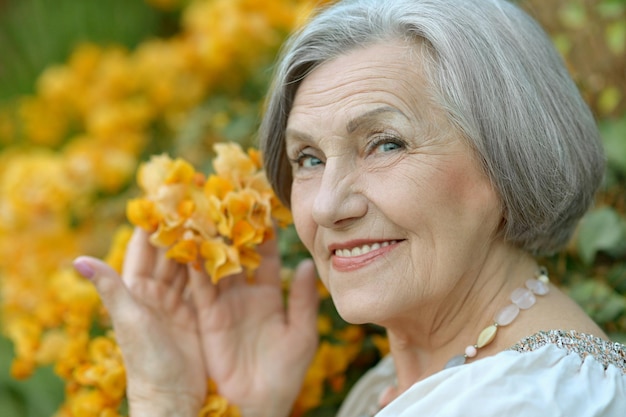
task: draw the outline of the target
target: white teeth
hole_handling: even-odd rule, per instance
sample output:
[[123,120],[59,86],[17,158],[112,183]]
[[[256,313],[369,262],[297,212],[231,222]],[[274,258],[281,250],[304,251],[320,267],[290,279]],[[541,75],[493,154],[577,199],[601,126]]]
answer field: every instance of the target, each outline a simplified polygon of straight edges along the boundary
[[341,257],[354,257],[366,254],[371,251],[386,247],[392,244],[398,243],[393,239],[392,241],[385,241],[381,243],[375,243],[371,245],[364,245],[360,247],[356,247],[351,249],[338,249],[335,251],[335,255]]

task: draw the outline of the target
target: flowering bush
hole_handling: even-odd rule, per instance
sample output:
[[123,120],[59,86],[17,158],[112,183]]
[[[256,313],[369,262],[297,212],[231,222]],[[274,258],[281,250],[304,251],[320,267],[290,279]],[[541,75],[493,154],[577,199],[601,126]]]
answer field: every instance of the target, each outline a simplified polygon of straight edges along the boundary
[[[169,256],[181,262],[203,264],[215,281],[242,269],[253,271],[259,260],[254,247],[276,233],[272,223],[289,224],[289,214],[274,198],[262,173],[258,152],[241,150],[251,146],[271,63],[284,37],[304,20],[317,0],[145,0],[178,20],[170,36],[152,37],[133,47],[87,43],[78,44],[66,61],[46,68],[36,80],[34,93],[0,104],[0,307],[2,333],[12,341],[11,374],[18,379],[30,378],[40,368],[52,367],[65,391],[58,410],[48,410],[57,417],[114,417],[126,414],[124,365],[108,317],[93,286],[75,274],[70,263],[79,254],[94,254],[120,271],[131,223],[150,231],[152,244],[167,248]],[[560,0],[557,7],[541,1],[530,1],[557,43],[596,114],[602,121],[610,160],[606,188],[599,198],[599,205],[608,206],[587,215],[576,240],[565,254],[545,261],[591,315],[618,340],[626,335],[626,286],[623,243],[626,231],[624,120],[626,89],[623,83],[626,5],[604,0],[593,6]],[[294,409],[294,416],[332,416],[352,382],[389,350],[383,332],[374,326],[350,326],[339,319],[325,290],[319,287],[323,297],[318,324],[321,343]],[[278,231],[281,251],[288,267],[306,255],[291,227]],[[593,44],[597,59],[576,56],[580,48],[571,48],[584,26],[597,31],[603,40]],[[211,387],[203,413],[207,416],[235,415],[235,411]],[[601,61],[609,58],[617,70],[589,69],[586,64]],[[285,268],[285,286],[289,285],[290,269]],[[591,18],[608,24],[590,25]]]
[[[268,65],[281,42],[312,8],[308,1],[274,0],[270,2],[200,0],[185,2],[156,2],[158,7],[181,10],[180,32],[169,38],[147,40],[132,50],[117,46],[79,45],[64,64],[46,68],[37,81],[37,92],[0,109],[0,247],[2,329],[15,348],[10,372],[17,379],[29,378],[39,367],[51,366],[64,383],[65,398],[56,413],[58,417],[116,416],[125,414],[125,370],[107,315],[93,286],[76,275],[71,266],[72,259],[83,252],[102,256],[119,272],[131,230],[124,220],[150,231],[152,244],[167,248],[167,255],[181,262],[202,263],[215,281],[242,269],[252,271],[260,261],[254,247],[274,235],[274,222],[285,227],[290,221],[290,214],[275,198],[261,170],[260,155],[254,149],[245,153],[236,142],[215,144],[227,140],[250,141],[255,123],[241,123],[257,116],[264,83],[256,98],[241,99],[259,67]],[[344,389],[344,371],[360,351],[365,332],[358,327],[323,325],[326,336],[295,412],[300,414],[321,404],[327,381],[335,393]],[[204,415],[217,416],[235,412],[213,391],[208,393]],[[206,175],[193,166],[212,163],[212,174]],[[168,152],[189,157],[172,159],[162,152]],[[292,256],[303,253],[294,241]],[[136,171],[139,191],[131,184]]]

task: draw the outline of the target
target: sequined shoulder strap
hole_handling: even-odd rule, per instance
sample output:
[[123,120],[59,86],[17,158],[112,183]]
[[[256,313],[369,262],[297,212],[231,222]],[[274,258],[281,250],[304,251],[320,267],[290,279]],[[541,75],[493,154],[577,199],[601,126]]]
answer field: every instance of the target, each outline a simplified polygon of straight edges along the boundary
[[578,354],[584,360],[587,356],[591,356],[603,365],[606,370],[609,365],[614,365],[626,375],[626,346],[616,342],[610,342],[595,336],[574,331],[556,330],[542,331],[523,339],[509,349],[515,351],[523,353],[533,351],[548,344],[552,344],[569,352]]

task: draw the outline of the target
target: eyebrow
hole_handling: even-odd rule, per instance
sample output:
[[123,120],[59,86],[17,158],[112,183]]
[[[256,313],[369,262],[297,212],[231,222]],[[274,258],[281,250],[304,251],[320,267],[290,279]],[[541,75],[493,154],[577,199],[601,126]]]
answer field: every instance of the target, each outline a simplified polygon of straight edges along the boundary
[[401,115],[405,117],[404,113],[397,109],[393,107],[389,106],[381,106],[383,107],[376,108],[356,117],[348,122],[346,125],[346,129],[348,133],[352,133],[358,129],[364,122],[369,122],[373,118],[381,114],[388,113],[392,113]]
[[[377,116],[387,113],[397,114],[407,118],[407,116],[400,110],[390,106],[383,106],[368,111],[348,121],[346,125],[346,130],[348,134],[354,133],[355,131],[365,123],[370,122]],[[300,141],[311,142],[313,141],[313,137],[307,133],[293,129],[287,128],[285,132],[285,136],[287,139],[291,137]]]

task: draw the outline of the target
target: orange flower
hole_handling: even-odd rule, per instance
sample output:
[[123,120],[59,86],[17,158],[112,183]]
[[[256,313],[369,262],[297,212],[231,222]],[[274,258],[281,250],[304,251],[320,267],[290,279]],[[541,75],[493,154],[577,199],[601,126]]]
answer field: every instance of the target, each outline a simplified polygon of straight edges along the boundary
[[205,261],[205,268],[214,283],[216,283],[223,277],[241,272],[242,268],[239,261],[239,254],[235,248],[225,244],[221,239],[217,238],[209,241],[204,241],[201,245],[200,253]]
[[153,231],[157,228],[162,217],[156,209],[156,204],[152,201],[142,198],[135,198],[137,199],[132,199],[127,202],[126,213],[128,218],[131,223],[148,231]]
[[206,195],[212,195],[220,199],[224,199],[226,195],[230,192],[234,190],[234,185],[229,179],[221,177],[217,175],[211,175],[207,180],[204,186],[204,191]]
[[217,155],[213,162],[213,166],[217,175],[230,180],[236,184],[241,184],[241,181],[255,174],[258,168],[254,161],[244,152],[238,144],[234,143],[219,143],[214,145]]
[[196,261],[199,253],[198,243],[196,241],[188,239],[183,239],[185,240],[180,240],[174,243],[166,253],[167,257],[176,261],[180,263],[192,263]]

